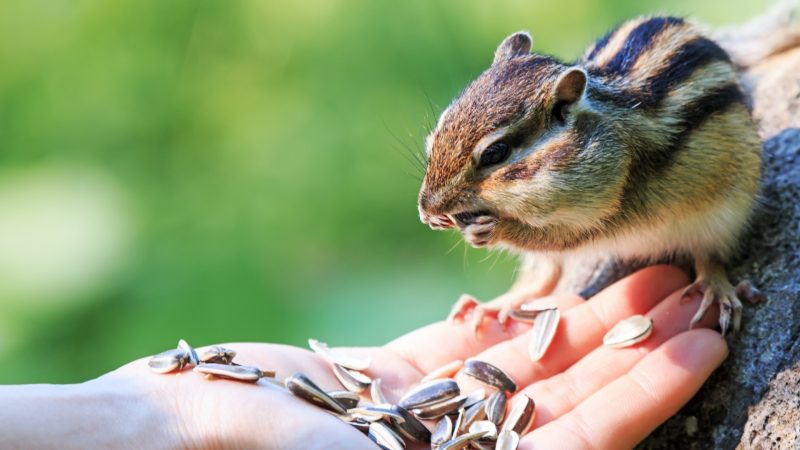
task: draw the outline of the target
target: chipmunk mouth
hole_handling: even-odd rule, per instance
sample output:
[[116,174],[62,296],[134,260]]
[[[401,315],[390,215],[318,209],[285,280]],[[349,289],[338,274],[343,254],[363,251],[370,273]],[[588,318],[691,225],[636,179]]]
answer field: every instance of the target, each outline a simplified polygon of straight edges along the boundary
[[492,211],[484,210],[477,210],[473,211],[466,211],[459,213],[450,215],[457,225],[461,228],[474,224],[479,217],[486,216],[493,216]]

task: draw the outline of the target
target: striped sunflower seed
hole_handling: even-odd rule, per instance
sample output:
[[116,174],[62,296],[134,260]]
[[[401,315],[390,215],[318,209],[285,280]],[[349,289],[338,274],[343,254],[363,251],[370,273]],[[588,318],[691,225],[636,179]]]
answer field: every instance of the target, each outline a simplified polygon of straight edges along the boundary
[[462,370],[464,374],[469,376],[488,385],[495,387],[501,390],[513,393],[516,391],[517,387],[513,380],[503,371],[497,367],[487,362],[475,359],[471,359],[466,361]]
[[189,345],[184,339],[180,339],[178,343],[178,347],[176,347],[185,351],[189,354],[189,363],[193,366],[197,366],[200,361],[197,353],[194,348]]
[[481,432],[463,434],[452,439],[442,444],[439,448],[439,450],[460,450],[465,448],[470,445],[471,442],[479,439],[485,435],[487,431],[479,431]]
[[634,315],[617,323],[613,328],[606,333],[603,339],[603,344],[609,347],[616,348],[622,348],[634,345],[647,339],[653,331],[653,322],[651,318],[640,315]]
[[151,358],[148,362],[148,365],[151,370],[158,373],[167,373],[175,371],[179,371],[183,369],[189,361],[190,356],[188,352],[182,349],[171,349],[153,356]]
[[364,405],[364,406],[353,408],[347,411],[348,414],[356,417],[361,417],[368,421],[373,421],[382,420],[390,418],[400,423],[405,422],[405,418],[395,409],[390,405]]
[[468,430],[474,422],[480,421],[484,419],[486,414],[485,407],[485,400],[482,400],[465,409],[464,416],[463,420],[460,426],[459,432],[463,432]]
[[498,435],[495,450],[517,450],[520,438],[519,434],[514,431],[505,429],[501,431]]
[[460,388],[454,380],[450,379],[437,379],[416,386],[410,390],[402,397],[398,403],[401,406],[409,410],[426,406],[448,400],[460,395]]
[[370,386],[370,395],[374,403],[380,404],[384,404],[389,403],[386,398],[381,388],[381,379],[373,379]]
[[461,429],[462,429],[461,425],[464,419],[465,409],[461,408],[459,411],[453,424],[453,434],[451,439],[455,438],[461,434]]
[[430,420],[437,419],[445,415],[457,410],[462,407],[466,399],[466,395],[458,395],[458,396],[436,403],[426,405],[422,407],[413,409],[412,412],[419,418],[423,420]]
[[509,313],[509,317],[515,320],[522,322],[533,322],[540,312],[539,310],[526,310],[521,308],[512,309]]
[[347,409],[356,408],[361,400],[358,394],[351,391],[345,390],[338,391],[330,391],[326,393],[337,401],[343,406]]
[[484,433],[483,438],[493,439],[497,439],[497,426],[493,422],[486,420],[480,420],[473,423],[469,426],[469,433],[477,433],[482,431],[486,432]]
[[379,422],[374,422],[369,425],[368,437],[378,444],[380,446],[389,450],[403,450],[405,446],[404,442],[390,427],[383,423]]
[[199,358],[200,362],[207,363],[231,364],[236,355],[236,351],[219,346],[212,346],[199,351]]
[[292,394],[326,410],[345,416],[347,412],[341,404],[321,389],[314,383],[304,375],[299,372],[285,379],[285,386]]
[[431,445],[433,450],[437,449],[444,443],[450,440],[453,435],[453,424],[452,420],[449,416],[445,416],[440,420],[438,421],[431,435]]
[[518,396],[513,400],[511,409],[508,414],[501,430],[509,430],[514,432],[521,436],[528,430],[535,417],[535,402],[529,397],[523,394]]
[[391,420],[391,426],[403,436],[413,441],[421,443],[431,443],[431,433],[425,425],[420,422],[414,415],[404,408],[397,406],[392,407],[403,417],[404,422],[398,422],[394,420]]
[[362,392],[369,387],[372,382],[371,378],[364,374],[355,370],[352,370],[340,365],[334,363],[332,366],[334,374],[336,377],[345,388],[351,391],[359,393]]
[[502,391],[497,391],[489,397],[485,405],[487,419],[496,424],[496,425],[500,425],[504,419],[507,402],[507,395]]
[[206,375],[211,375],[224,378],[248,382],[255,382],[264,377],[274,377],[274,372],[270,372],[266,373],[255,367],[249,366],[217,364],[218,363],[206,363],[196,366],[193,371]]
[[529,348],[529,355],[532,361],[537,361],[541,359],[549,347],[555,335],[560,318],[560,311],[554,308],[541,311],[535,318],[533,328],[531,331],[531,338]]

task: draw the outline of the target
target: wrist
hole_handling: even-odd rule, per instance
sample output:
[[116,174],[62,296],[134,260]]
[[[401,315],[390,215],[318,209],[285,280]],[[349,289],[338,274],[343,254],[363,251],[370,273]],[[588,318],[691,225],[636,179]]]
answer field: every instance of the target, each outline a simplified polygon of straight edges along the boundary
[[159,421],[159,411],[149,401],[142,401],[141,390],[131,388],[118,380],[112,384],[100,379],[85,383],[70,385],[25,385],[0,387],[0,402],[4,407],[0,409],[0,447],[77,449],[82,448],[174,448],[180,445],[177,439],[171,439],[167,433],[162,436],[160,431],[163,421]]
[[83,415],[81,421],[91,428],[90,434],[95,434],[92,447],[114,448],[121,449],[132,448],[171,449],[188,447],[182,439],[180,422],[177,413],[170,406],[170,396],[165,395],[158,383],[141,382],[134,378],[125,376],[117,377],[106,376],[77,385],[70,386],[75,388],[70,403],[78,404]]

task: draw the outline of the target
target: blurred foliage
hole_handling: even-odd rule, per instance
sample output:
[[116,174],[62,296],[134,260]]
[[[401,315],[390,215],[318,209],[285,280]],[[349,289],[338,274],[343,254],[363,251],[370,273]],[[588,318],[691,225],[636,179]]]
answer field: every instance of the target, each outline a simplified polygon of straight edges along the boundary
[[657,12],[690,15],[712,25],[737,22],[763,9],[767,2],[665,0],[648,4],[636,1],[564,0],[557,2],[453,0],[389,2],[369,1],[75,0],[5,0],[0,3],[0,359],[0,382],[73,382],[93,377],[135,358],[169,348],[182,336],[196,345],[239,340],[271,341],[302,345],[311,336],[339,345],[378,345],[414,327],[442,318],[459,294],[466,291],[485,299],[501,293],[513,280],[514,258],[466,249],[456,234],[432,232],[418,222],[415,202],[420,171],[407,161],[442,108],[490,62],[496,44],[509,32],[525,28],[534,32],[535,50],[572,60],[594,38],[629,16]]

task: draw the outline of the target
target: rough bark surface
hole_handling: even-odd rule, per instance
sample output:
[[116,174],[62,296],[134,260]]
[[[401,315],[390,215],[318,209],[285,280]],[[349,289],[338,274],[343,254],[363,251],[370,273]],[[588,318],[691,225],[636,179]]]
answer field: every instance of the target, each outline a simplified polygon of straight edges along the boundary
[[[745,305],[742,332],[730,341],[732,351],[728,359],[688,404],[640,445],[640,449],[800,449],[800,46],[800,31],[796,28],[788,30],[792,38],[775,34],[788,32],[778,24],[764,31],[770,20],[768,16],[741,27],[742,35],[739,42],[735,30],[725,30],[725,36],[736,61],[736,50],[750,58],[742,72],[743,83],[750,96],[754,115],[764,142],[763,161],[762,201],[748,234],[744,236],[739,257],[728,269],[732,281],[749,280],[765,294],[768,300],[756,305]],[[610,261],[583,262],[577,276],[562,282],[559,289],[592,293],[638,267]],[[757,55],[759,40],[783,41],[783,47],[773,49],[771,54]],[[700,428],[690,436],[685,423],[693,415]],[[735,174],[709,174],[709,176],[735,176]]]

